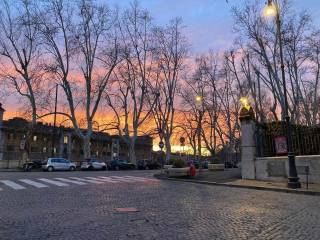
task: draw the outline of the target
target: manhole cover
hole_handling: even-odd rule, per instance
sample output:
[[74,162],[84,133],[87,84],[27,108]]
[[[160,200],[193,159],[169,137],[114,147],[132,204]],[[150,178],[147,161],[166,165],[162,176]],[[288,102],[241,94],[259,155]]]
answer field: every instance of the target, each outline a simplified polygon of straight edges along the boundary
[[116,211],[119,212],[125,213],[128,212],[138,212],[138,210],[136,208],[132,207],[129,207],[125,208],[116,208]]

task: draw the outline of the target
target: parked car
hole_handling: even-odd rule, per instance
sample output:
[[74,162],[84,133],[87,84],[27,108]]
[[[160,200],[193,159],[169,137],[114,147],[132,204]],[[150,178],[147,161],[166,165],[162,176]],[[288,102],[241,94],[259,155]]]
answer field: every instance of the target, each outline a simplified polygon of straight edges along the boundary
[[125,161],[127,160],[116,159],[118,160],[113,160],[109,162],[107,166],[109,170],[117,170],[124,169],[122,170],[127,169],[135,169],[135,164]]
[[237,168],[237,165],[233,162],[225,162],[225,168]]
[[191,160],[190,159],[187,163],[188,166],[194,165],[197,169],[200,167],[200,163],[199,160],[195,159]]
[[39,160],[33,160],[35,161],[25,163],[24,165],[23,163],[23,170],[27,172],[27,171],[31,171],[33,169],[41,169],[43,164],[43,161]]
[[194,165],[196,169],[200,169],[199,168],[201,164],[201,168],[205,169],[209,169],[208,168],[209,161],[207,160],[202,160],[200,165],[200,161],[197,159],[192,159],[194,160],[189,160],[187,163],[188,166],[191,166],[192,163]]
[[138,169],[142,170],[149,169],[159,169],[161,167],[160,163],[156,162],[158,161],[143,160],[139,160],[138,159],[137,164]]
[[106,164],[105,163],[100,161],[97,159],[92,158],[90,159],[86,159],[81,165],[81,170],[106,170],[107,168]]
[[56,170],[67,170],[74,171],[76,168],[76,164],[66,159],[62,158],[48,158],[48,160],[42,165],[42,169],[45,171],[49,171],[50,172]]

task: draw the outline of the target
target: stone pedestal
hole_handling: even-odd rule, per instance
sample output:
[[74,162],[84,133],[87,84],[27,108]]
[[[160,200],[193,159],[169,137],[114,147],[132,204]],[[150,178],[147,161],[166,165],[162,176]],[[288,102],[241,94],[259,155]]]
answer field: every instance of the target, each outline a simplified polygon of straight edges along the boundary
[[255,125],[254,115],[252,107],[248,108],[250,109],[244,107],[241,111],[240,113],[241,129],[241,170],[242,178],[245,179],[255,179],[256,177],[255,169],[256,147],[255,135],[256,123]]

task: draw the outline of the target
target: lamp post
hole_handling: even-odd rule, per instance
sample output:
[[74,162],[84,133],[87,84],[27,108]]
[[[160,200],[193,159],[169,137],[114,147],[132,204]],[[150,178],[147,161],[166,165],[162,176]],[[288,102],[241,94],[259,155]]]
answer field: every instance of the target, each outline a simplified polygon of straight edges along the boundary
[[55,98],[54,115],[53,131],[52,134],[52,148],[51,155],[52,157],[56,154],[54,148],[55,150],[55,146],[56,138],[55,138],[56,124],[57,108],[57,104],[58,92],[58,84],[56,84],[55,89]]
[[198,152],[199,168],[201,171],[201,125],[203,114],[203,96],[199,95],[196,95],[195,99],[197,110],[198,108],[199,117],[197,125],[197,130],[198,148]]
[[282,44],[281,29],[280,8],[279,4],[277,0],[268,0],[267,5],[264,10],[264,14],[267,18],[271,16],[275,17],[277,29],[277,35],[279,43],[280,56],[281,70],[283,88],[284,98],[284,109],[282,109],[282,114],[283,112],[286,124],[287,146],[288,158],[289,170],[288,183],[288,187],[294,189],[301,188],[301,184],[297,175],[297,171],[295,161],[295,156],[293,151],[292,138],[292,134],[289,114],[288,111],[287,88],[286,86],[285,75]]

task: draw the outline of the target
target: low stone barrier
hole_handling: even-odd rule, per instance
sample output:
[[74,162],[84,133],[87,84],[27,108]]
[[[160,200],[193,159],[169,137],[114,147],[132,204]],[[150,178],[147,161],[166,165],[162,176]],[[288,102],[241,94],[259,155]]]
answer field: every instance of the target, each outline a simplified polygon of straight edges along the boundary
[[208,164],[208,170],[211,171],[224,171],[225,166],[223,165],[225,164]]
[[189,169],[189,167],[184,167],[186,168],[169,168],[167,169],[167,173],[168,177],[185,177],[189,176],[190,167]]

